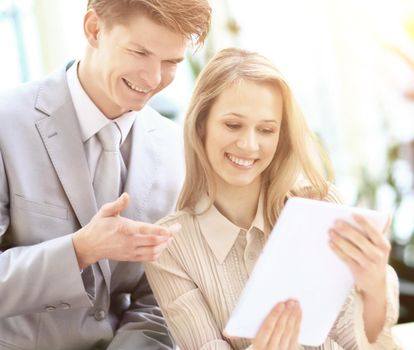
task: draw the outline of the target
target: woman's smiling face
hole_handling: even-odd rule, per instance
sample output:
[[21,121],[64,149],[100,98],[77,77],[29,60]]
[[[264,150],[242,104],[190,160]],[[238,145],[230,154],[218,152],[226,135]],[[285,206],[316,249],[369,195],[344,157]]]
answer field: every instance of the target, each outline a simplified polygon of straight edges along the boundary
[[223,188],[252,186],[252,189],[260,185],[261,175],[271,162],[274,157],[278,143],[283,111],[283,100],[280,90],[272,85],[262,82],[258,82],[244,80],[232,85],[221,93],[212,106],[207,118],[205,130],[205,146],[208,159],[216,176],[216,181],[219,190]]

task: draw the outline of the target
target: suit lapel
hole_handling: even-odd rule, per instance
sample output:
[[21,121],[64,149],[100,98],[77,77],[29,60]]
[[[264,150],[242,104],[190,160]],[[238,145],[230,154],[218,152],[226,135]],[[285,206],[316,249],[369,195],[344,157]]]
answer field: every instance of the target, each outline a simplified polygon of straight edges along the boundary
[[128,174],[124,189],[130,196],[130,203],[128,207],[122,214],[124,216],[134,220],[138,220],[148,222],[150,221],[148,214],[147,206],[150,200],[151,189],[154,184],[154,179],[159,167],[161,159],[157,152],[156,139],[156,129],[148,117],[146,117],[145,109],[138,114],[131,131],[132,132],[131,153],[129,163]]
[[92,184],[90,178],[89,171],[77,123],[73,108],[68,102],[52,115],[37,122],[36,125],[53,165],[61,183],[81,226],[85,226],[95,214],[97,211]]
[[[59,179],[77,218],[82,227],[86,225],[97,212],[97,207],[88,166],[82,141],[78,122],[71,98],[66,83],[66,72],[62,71],[59,76],[54,76],[41,87],[36,104],[36,108],[48,116],[35,123]],[[110,271],[107,259],[99,262],[102,271],[109,291],[110,284]]]

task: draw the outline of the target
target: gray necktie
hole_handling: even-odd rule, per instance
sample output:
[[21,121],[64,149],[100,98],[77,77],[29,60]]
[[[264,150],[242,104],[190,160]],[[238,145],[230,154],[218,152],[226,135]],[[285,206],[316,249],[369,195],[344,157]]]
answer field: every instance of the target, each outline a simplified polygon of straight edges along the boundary
[[93,185],[98,208],[100,208],[103,204],[116,200],[120,194],[121,190],[121,172],[123,163],[120,151],[121,133],[118,127],[114,122],[110,122],[96,134],[103,148],[102,152],[97,164]]

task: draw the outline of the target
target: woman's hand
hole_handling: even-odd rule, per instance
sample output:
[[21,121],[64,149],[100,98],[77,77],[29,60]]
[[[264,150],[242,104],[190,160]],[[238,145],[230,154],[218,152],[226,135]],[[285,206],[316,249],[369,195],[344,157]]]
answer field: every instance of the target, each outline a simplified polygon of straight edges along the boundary
[[297,350],[300,348],[298,342],[301,320],[301,310],[297,301],[291,300],[290,300],[276,304],[264,321],[252,343],[254,350]]
[[[330,232],[331,239],[330,243],[333,250],[348,266],[352,271],[355,281],[356,286],[359,290],[363,299],[364,306],[363,315],[365,333],[369,342],[374,343],[377,339],[385,323],[386,316],[387,292],[386,272],[391,246],[386,237],[375,226],[371,221],[360,215],[353,215],[358,227],[352,225],[343,221],[338,221]],[[390,223],[389,219],[386,229],[384,231],[388,229]]]
[[[388,262],[391,246],[384,234],[378,230],[372,222],[363,216],[355,214],[353,217],[358,225],[358,228],[342,220],[337,221],[334,226],[330,231],[330,235],[331,239],[330,243],[333,250],[348,266],[351,270],[354,276],[356,286],[364,296],[377,297],[379,293],[383,294],[386,289],[386,267]],[[386,227],[389,227],[390,219]]]

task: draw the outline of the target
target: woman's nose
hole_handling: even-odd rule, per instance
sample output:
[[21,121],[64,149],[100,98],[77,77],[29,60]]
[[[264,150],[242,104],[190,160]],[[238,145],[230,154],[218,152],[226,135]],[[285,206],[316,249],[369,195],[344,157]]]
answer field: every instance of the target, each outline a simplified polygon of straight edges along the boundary
[[242,149],[251,152],[256,151],[259,149],[259,145],[257,135],[255,130],[250,130],[248,131],[247,131],[242,135],[241,136],[237,143],[237,146]]

